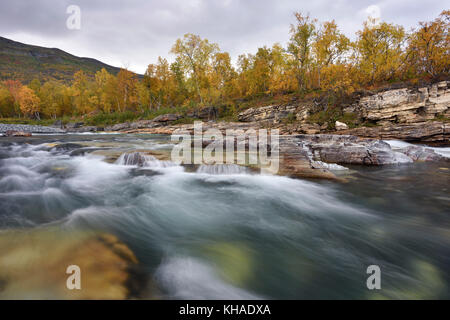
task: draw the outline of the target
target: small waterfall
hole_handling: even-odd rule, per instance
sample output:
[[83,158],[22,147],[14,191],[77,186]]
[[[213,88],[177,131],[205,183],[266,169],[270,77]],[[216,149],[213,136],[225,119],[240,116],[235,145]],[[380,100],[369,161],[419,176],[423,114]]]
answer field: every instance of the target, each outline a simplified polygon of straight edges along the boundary
[[248,169],[246,167],[237,165],[235,164],[217,164],[213,165],[200,165],[198,169],[197,168],[197,173],[203,173],[215,175],[239,174],[243,174],[248,173]]
[[115,163],[120,165],[133,166],[145,167],[156,168],[163,168],[175,166],[175,164],[170,161],[162,161],[157,159],[153,156],[140,152],[134,152],[130,153],[124,153],[117,159]]

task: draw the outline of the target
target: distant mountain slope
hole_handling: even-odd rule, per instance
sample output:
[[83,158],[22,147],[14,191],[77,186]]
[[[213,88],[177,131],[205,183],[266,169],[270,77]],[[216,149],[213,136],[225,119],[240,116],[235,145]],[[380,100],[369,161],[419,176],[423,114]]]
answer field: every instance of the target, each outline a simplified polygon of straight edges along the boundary
[[116,75],[120,69],[106,64],[94,59],[78,57],[56,48],[48,48],[24,44],[6,38],[0,37],[0,80],[11,79],[19,80],[24,83],[28,83],[32,80],[36,78],[41,81],[56,80],[61,80],[65,82],[69,82],[73,79],[73,74],[81,69],[93,77],[95,72],[104,68],[109,72]]

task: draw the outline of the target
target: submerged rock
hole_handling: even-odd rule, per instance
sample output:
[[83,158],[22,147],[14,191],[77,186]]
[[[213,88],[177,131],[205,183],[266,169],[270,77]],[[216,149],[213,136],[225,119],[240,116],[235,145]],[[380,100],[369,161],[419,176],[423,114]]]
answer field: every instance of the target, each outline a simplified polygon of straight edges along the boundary
[[73,150],[83,148],[84,146],[80,144],[74,143],[61,143],[63,144],[58,144],[54,146],[51,147],[51,150],[54,151],[64,152],[73,151]]
[[233,284],[241,287],[254,278],[254,265],[253,258],[254,252],[244,244],[231,242],[218,242],[220,243],[213,244],[203,249],[206,256],[214,261],[215,266],[219,269],[222,276]]
[[[143,285],[139,280],[134,277],[136,273],[137,259],[131,250],[113,235],[76,231],[63,231],[51,229],[44,230],[22,231],[8,231],[0,234],[0,299],[125,299],[135,296]],[[81,290],[69,290],[66,286],[67,278],[71,275],[66,273],[67,268],[72,265],[77,265],[81,271]]]

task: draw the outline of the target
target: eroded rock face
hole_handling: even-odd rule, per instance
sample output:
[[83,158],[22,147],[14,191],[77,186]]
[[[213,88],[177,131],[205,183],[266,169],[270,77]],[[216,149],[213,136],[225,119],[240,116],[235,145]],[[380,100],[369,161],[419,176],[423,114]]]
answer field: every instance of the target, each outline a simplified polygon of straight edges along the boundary
[[106,131],[120,131],[130,129],[130,123],[126,122],[127,123],[114,124],[116,125],[106,127],[105,130]]
[[152,120],[155,122],[168,122],[175,121],[181,118],[181,116],[177,114],[166,114],[158,116]]
[[385,91],[377,94],[361,98],[359,102],[351,107],[351,109],[358,112],[362,119],[377,122],[410,123],[421,122],[434,119],[438,115],[450,116],[450,90],[449,85],[450,81],[443,81],[432,85],[415,90],[406,88]]
[[[137,264],[137,259],[131,250],[113,235],[76,231],[60,231],[53,229],[42,229],[30,231],[8,231],[0,234],[0,299],[125,299],[133,296],[137,289],[139,282],[131,277],[132,270]],[[81,270],[81,290],[68,290],[66,286],[68,275],[66,271],[69,265],[77,265]]]
[[324,179],[336,180],[337,178],[332,172],[321,167],[317,168],[314,166],[312,153],[308,143],[295,137],[283,137],[280,141],[280,158],[278,174],[289,176],[295,178]]
[[188,113],[187,112],[187,116],[192,118],[196,118],[208,121],[209,120],[215,120],[219,115],[219,110],[215,107],[211,106],[209,107],[204,107],[199,110],[195,110]]
[[304,106],[264,106],[266,107],[254,108],[250,108],[242,112],[238,116],[238,120],[242,122],[252,122],[261,121],[271,123],[279,123],[283,119],[287,118],[290,114],[294,115],[296,120],[303,120],[307,118],[308,114],[308,107]]
[[388,124],[383,126],[373,127],[362,127],[338,132],[338,134],[348,134],[371,138],[386,139],[397,139],[407,141],[412,141],[429,142],[445,144],[450,143],[450,123],[435,121],[431,121],[427,122],[423,122],[410,124]]

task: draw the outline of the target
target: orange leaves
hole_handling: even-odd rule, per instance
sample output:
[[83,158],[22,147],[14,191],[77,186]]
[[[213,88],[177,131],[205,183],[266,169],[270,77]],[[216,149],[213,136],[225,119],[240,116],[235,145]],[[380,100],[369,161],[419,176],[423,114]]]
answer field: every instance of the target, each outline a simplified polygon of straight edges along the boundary
[[450,11],[443,11],[438,18],[431,22],[421,22],[419,28],[409,38],[409,42],[408,51],[410,64],[416,74],[426,74],[432,77],[438,76],[444,73],[448,73],[450,68],[450,36],[449,32],[450,22]]
[[358,68],[361,75],[360,80],[363,85],[377,83],[394,79],[401,76],[401,71],[404,66],[405,60],[404,44],[406,39],[406,34],[403,27],[384,22],[376,25],[366,22],[364,26],[363,30],[357,32],[358,37],[354,45],[354,63]]
[[39,97],[37,97],[33,90],[27,87],[28,86],[23,86],[19,91],[18,100],[21,112],[29,116],[35,116],[39,119],[40,105],[40,101]]

